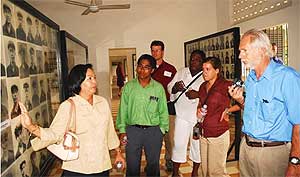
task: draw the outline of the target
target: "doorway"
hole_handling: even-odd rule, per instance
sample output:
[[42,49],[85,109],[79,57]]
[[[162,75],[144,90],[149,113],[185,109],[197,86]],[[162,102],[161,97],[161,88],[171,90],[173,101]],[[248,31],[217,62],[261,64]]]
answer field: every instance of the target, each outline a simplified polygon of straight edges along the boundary
[[111,95],[111,99],[114,100],[118,100],[119,98],[119,88],[117,84],[117,77],[116,70],[119,63],[122,68],[122,72],[124,73],[124,84],[129,81],[134,77],[134,66],[135,62],[136,48],[116,48],[112,49],[109,49],[109,53],[110,71],[110,81]]

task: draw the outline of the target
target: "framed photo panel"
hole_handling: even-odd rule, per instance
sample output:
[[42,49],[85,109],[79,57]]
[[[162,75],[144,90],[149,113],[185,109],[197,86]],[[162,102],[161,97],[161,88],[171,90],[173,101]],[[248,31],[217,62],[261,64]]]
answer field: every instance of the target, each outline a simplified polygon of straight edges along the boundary
[[199,38],[190,41],[184,42],[185,62],[185,66],[188,66],[191,53],[195,50],[201,50],[205,52],[207,56],[214,56],[220,59],[222,64],[222,70],[221,72],[224,78],[228,80],[232,80],[235,78],[240,78],[241,70],[241,61],[237,59],[239,53],[238,48],[240,37],[239,27],[235,27],[230,29]]
[[[86,45],[77,38],[72,35],[66,31],[60,31],[61,49],[62,72],[62,74],[63,80],[67,80],[67,77],[70,71],[75,65],[80,64],[86,64],[88,61],[88,46]],[[63,94],[64,94],[64,98],[68,98],[68,90],[66,84],[64,84],[63,87],[65,91]]]
[[48,127],[52,121],[55,114],[62,99],[62,84],[60,62],[59,41],[59,26],[54,22],[23,0],[2,0],[1,3],[1,26],[2,30],[1,37],[1,62],[1,142],[4,146],[1,146],[1,176],[22,176],[23,174],[27,176],[45,176],[47,167],[54,161],[54,156],[45,152],[43,157],[40,155],[42,151],[33,153],[32,150],[29,133],[22,125],[20,121],[20,110],[17,103],[20,101],[24,104],[33,120],[41,127]]

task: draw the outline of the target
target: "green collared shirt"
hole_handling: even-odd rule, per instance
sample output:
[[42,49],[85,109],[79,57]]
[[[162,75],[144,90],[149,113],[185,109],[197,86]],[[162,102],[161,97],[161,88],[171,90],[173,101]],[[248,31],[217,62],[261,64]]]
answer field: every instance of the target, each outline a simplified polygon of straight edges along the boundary
[[131,125],[143,125],[154,126],[159,125],[160,128],[163,134],[169,130],[169,117],[167,107],[167,103],[164,89],[161,84],[156,81],[151,79],[149,84],[143,88],[137,79],[133,79],[133,80],[127,83],[123,89],[116,124],[121,134],[126,132],[126,126]]

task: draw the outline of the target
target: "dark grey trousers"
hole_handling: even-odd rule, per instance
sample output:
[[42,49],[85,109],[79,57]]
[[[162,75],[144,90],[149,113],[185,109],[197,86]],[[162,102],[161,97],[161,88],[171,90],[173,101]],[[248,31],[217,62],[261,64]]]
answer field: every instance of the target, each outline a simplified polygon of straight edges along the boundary
[[128,141],[126,148],[126,161],[127,165],[126,176],[140,176],[141,159],[142,153],[143,148],[145,153],[147,164],[147,173],[146,171],[147,176],[160,176],[160,154],[162,145],[163,135],[159,127],[160,126],[156,126],[147,128],[140,128],[133,126],[127,126],[126,130]]

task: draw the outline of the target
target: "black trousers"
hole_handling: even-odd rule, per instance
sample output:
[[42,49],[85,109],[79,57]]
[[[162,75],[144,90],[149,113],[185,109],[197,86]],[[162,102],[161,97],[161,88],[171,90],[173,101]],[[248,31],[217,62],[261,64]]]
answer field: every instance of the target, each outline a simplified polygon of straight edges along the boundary
[[61,177],[99,177],[101,176],[105,177],[109,177],[109,170],[99,173],[89,174],[85,174],[73,172],[65,170],[64,170]]
[[126,130],[128,141],[126,148],[126,164],[127,162],[126,176],[140,176],[141,159],[142,155],[143,148],[145,153],[147,164],[147,170],[146,172],[147,176],[160,176],[160,154],[162,145],[163,135],[159,127],[160,126],[156,126],[145,128],[141,128],[133,126],[127,126]]

